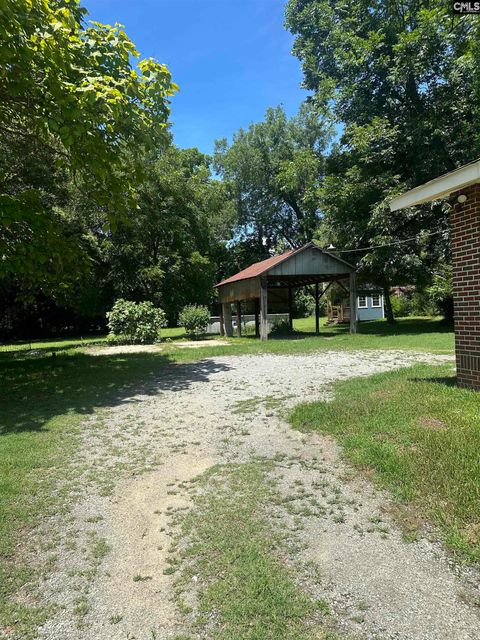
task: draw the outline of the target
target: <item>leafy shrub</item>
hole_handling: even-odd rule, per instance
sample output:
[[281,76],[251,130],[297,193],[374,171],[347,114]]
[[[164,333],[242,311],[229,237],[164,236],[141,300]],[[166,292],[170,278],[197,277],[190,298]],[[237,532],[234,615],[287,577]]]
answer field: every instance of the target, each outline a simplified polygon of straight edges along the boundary
[[411,291],[413,292],[403,293],[397,296],[392,296],[391,299],[393,312],[395,317],[420,316],[428,315],[429,316],[436,315],[438,312],[436,307],[426,293],[417,291]]
[[426,292],[432,304],[439,313],[444,316],[444,319],[449,323],[453,323],[453,273],[451,265],[445,265],[440,271],[440,272],[434,275],[431,286],[427,288]]
[[315,300],[311,293],[305,291],[301,289],[294,292],[293,301],[293,317],[298,318],[303,318],[308,317],[315,313]]
[[391,304],[394,316],[397,317],[405,317],[409,315],[411,311],[410,300],[403,294],[398,295],[391,295]]
[[207,307],[198,305],[187,305],[182,310],[179,316],[179,324],[184,327],[187,334],[192,337],[197,337],[205,333],[209,324],[210,314]]
[[290,327],[289,319],[278,319],[273,322],[270,332],[271,335],[290,335],[296,332]]
[[150,344],[160,340],[160,329],[166,325],[165,315],[162,309],[154,307],[152,303],[148,301],[138,302],[129,301],[122,299],[118,299],[115,303],[111,311],[107,313],[108,326],[110,330],[109,341],[117,343],[131,343]]

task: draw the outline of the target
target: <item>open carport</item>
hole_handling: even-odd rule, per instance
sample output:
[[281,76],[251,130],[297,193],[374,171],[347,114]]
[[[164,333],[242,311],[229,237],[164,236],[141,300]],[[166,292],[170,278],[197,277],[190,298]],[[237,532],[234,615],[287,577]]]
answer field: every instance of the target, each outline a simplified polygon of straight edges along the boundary
[[[292,327],[292,306],[294,289],[314,285],[316,325],[316,333],[319,334],[319,301],[333,283],[337,283],[348,292],[350,301],[350,330],[353,334],[356,330],[357,317],[356,300],[356,278],[355,267],[337,256],[319,247],[311,242],[297,249],[292,249],[252,265],[217,284],[221,313],[220,323],[221,333],[229,336],[233,335],[232,312],[232,304],[235,303],[237,318],[237,334],[241,336],[241,301],[253,301],[254,305],[256,335],[263,340],[268,340],[268,308],[273,305],[284,305],[288,308],[290,323]],[[348,279],[348,289],[343,283]]]

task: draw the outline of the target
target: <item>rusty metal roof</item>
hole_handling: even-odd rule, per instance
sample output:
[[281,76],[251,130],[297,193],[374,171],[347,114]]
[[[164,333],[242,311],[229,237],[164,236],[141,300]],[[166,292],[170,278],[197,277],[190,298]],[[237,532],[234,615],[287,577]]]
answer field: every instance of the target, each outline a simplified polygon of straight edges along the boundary
[[355,270],[354,266],[336,255],[315,245],[312,241],[296,249],[291,249],[279,255],[271,257],[262,261],[253,264],[239,272],[219,282],[215,287],[219,287],[228,284],[260,276],[265,274],[275,266],[308,248],[312,247],[337,261],[347,265],[350,269]]
[[303,250],[307,245],[298,249],[291,249],[279,255],[271,257],[262,261],[255,263],[215,285],[217,287],[234,282],[259,276],[266,273],[270,269],[284,260],[290,257],[299,251]]

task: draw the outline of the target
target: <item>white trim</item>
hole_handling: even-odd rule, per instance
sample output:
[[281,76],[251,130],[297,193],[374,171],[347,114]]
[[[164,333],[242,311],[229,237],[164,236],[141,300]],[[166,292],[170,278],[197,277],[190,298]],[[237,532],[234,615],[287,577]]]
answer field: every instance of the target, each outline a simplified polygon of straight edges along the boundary
[[[371,298],[372,302],[372,308],[382,308],[382,295],[380,294],[372,294]],[[374,296],[377,297],[378,297],[378,304],[374,304]]]
[[389,205],[392,212],[404,208],[444,198],[448,196],[452,193],[470,185],[480,182],[480,159],[474,162],[432,180],[409,191],[394,198]]
[[[367,309],[368,307],[368,299],[367,295],[358,295],[357,302],[357,308],[360,309]],[[364,305],[360,304],[360,298],[364,298],[365,299],[365,303]]]

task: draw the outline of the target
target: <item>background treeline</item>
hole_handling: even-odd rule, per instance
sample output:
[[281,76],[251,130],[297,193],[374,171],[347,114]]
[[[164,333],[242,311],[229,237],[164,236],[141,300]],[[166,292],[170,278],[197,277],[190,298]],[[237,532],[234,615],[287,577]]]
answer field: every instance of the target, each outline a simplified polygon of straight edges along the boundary
[[286,26],[295,36],[294,54],[300,59],[310,99],[289,119],[281,106],[267,110],[264,120],[236,133],[231,142],[217,140],[212,158],[194,149],[176,149],[168,130],[169,100],[176,90],[167,68],[153,60],[141,60],[122,28],[89,23],[77,0],[3,0],[0,17],[0,339],[103,330],[106,314],[116,298],[151,301],[164,309],[169,323],[176,324],[180,310],[187,303],[214,305],[214,281],[280,250],[312,240],[347,252],[340,255],[357,264],[363,279],[384,288],[389,318],[393,317],[389,293],[392,286],[416,285],[417,307],[451,313],[451,273],[449,265],[448,204],[435,204],[393,214],[388,210],[389,197],[480,156],[480,73],[479,69],[480,25],[473,17],[452,17],[449,2],[290,0],[286,6]]

